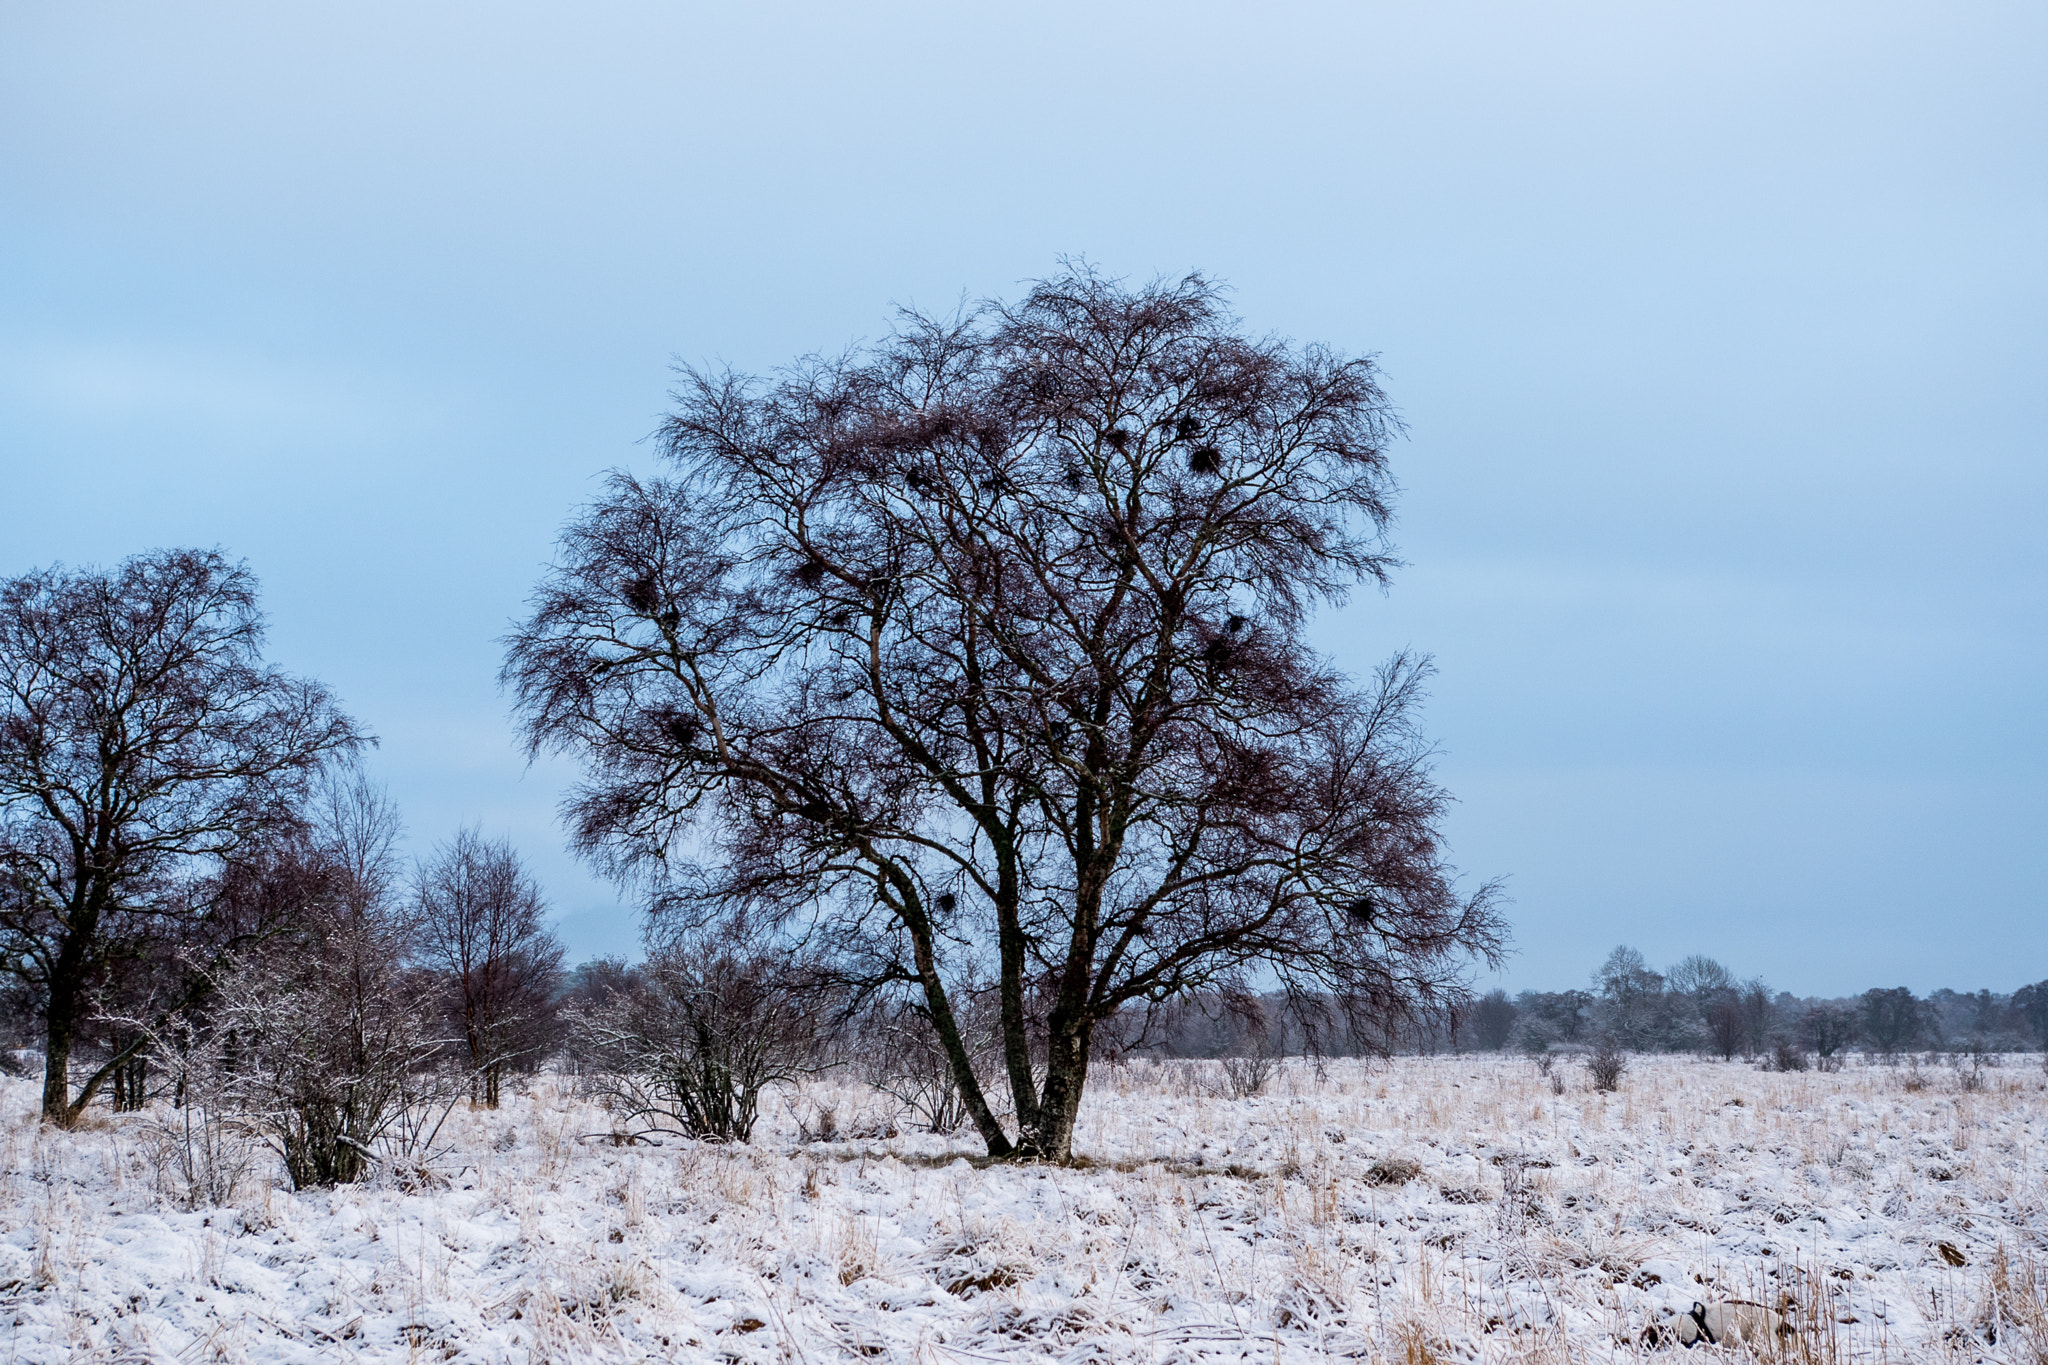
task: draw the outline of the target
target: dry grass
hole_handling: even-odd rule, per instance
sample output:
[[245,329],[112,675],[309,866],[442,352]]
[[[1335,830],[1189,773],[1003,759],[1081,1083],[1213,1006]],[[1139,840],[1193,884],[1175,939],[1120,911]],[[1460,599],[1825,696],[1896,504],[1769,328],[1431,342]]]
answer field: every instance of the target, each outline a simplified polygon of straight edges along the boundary
[[[604,1115],[548,1079],[501,1111],[457,1114],[445,1191],[387,1183],[304,1195],[246,1178],[229,1206],[186,1210],[190,1182],[165,1177],[150,1115],[62,1134],[33,1123],[19,1082],[0,1135],[0,1312],[12,1360],[164,1359],[619,1360],[1027,1359],[1552,1362],[1656,1358],[1643,1334],[1695,1300],[1738,1299],[1783,1310],[1785,1327],[1753,1355],[1803,1365],[1922,1360],[2048,1361],[2048,1278],[2042,1270],[2048,1099],[2039,1070],[1985,1069],[1972,1089],[1941,1068],[1775,1073],[1683,1059],[1636,1059],[1612,1095],[1508,1059],[1447,1058],[1281,1067],[1263,1097],[1231,1100],[1195,1068],[1131,1064],[1099,1075],[1079,1140],[1090,1161],[1075,1169],[986,1167],[965,1135],[803,1143],[765,1122],[754,1147],[612,1145]],[[872,1096],[814,1085],[805,1101],[857,1113]]]

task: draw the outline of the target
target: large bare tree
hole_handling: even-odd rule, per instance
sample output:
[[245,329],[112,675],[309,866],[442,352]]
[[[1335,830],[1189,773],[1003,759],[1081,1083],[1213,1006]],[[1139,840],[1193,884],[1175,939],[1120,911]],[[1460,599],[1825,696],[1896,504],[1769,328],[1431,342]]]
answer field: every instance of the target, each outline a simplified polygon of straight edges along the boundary
[[327,759],[359,749],[365,739],[319,684],[270,668],[262,659],[263,626],[253,574],[216,551],[178,549],[139,554],[111,570],[49,568],[0,583],[0,866],[7,888],[0,900],[0,956],[41,992],[46,1027],[45,1118],[73,1122],[101,1087],[146,1044],[140,1031],[73,1089],[68,1078],[72,1051],[102,975],[174,922],[205,919],[214,905],[207,892],[222,861],[297,820],[308,783]]
[[[1081,268],[949,321],[910,314],[884,344],[834,360],[809,359],[769,380],[689,371],[660,437],[673,477],[613,476],[607,494],[573,521],[504,667],[531,747],[578,755],[587,775],[567,806],[576,844],[614,874],[653,874],[665,914],[754,919],[816,938],[865,984],[903,981],[951,1059],[963,1101],[992,1154],[1066,1159],[1097,1024],[1131,1007],[1276,981],[1380,1024],[1460,990],[1467,954],[1496,954],[1502,933],[1491,888],[1460,894],[1437,832],[1446,803],[1415,721],[1426,664],[1397,654],[1363,687],[1316,656],[1304,638],[1311,611],[1389,573],[1390,414],[1370,361],[1243,335],[1201,276],[1132,289]],[[953,987],[979,971],[998,982],[1011,1132],[982,1088],[955,1016]]]

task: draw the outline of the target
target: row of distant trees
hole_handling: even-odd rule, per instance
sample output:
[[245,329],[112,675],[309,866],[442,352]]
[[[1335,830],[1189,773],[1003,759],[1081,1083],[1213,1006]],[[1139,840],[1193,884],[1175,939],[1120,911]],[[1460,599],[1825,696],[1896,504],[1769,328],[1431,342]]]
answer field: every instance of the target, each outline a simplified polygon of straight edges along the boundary
[[1497,988],[1443,1019],[1422,1043],[1495,1050],[1513,1047],[1538,1053],[1552,1047],[1607,1042],[1634,1051],[1695,1052],[1727,1059],[1757,1057],[1792,1048],[1828,1060],[1852,1048],[1894,1057],[1912,1049],[2012,1051],[2048,1048],[2048,980],[2007,993],[1939,989],[1922,998],[1906,987],[1877,987],[1841,998],[1804,997],[1773,989],[1761,976],[1744,979],[1710,956],[1690,955],[1661,973],[1651,968],[1636,948],[1617,947],[1594,974],[1590,989],[1522,992],[1513,997]]

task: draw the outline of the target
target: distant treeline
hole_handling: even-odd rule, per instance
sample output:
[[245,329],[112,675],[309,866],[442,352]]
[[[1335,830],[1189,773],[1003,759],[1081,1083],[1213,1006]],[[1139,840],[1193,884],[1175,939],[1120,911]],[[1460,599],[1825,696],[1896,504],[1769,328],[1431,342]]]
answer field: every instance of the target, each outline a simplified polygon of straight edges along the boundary
[[2048,1050],[2048,979],[2008,993],[1938,989],[1922,997],[1904,986],[1876,987],[1844,997],[1803,996],[1775,989],[1761,977],[1742,978],[1713,958],[1694,954],[1658,973],[1635,948],[1620,946],[1593,974],[1590,988],[1510,993],[1497,988],[1437,1011],[1410,1014],[1383,1035],[1363,1039],[1338,1028],[1317,1028],[1315,1005],[1276,996],[1252,1002],[1199,997],[1130,1021],[1119,1037],[1129,1051],[1162,1057],[1215,1058],[1249,1055],[1466,1052],[1512,1050],[1534,1054],[1607,1045],[1635,1052],[1695,1053],[1727,1058],[1816,1059],[1823,1065],[1847,1051],[1892,1056],[1920,1050],[1985,1053]]
[[1724,1058],[1774,1055],[1789,1048],[1826,1060],[1851,1049],[1891,1056],[1914,1050],[2006,1052],[2048,1048],[2048,980],[2008,993],[1938,989],[1922,997],[1904,986],[1874,987],[1847,997],[1803,996],[1773,989],[1761,976],[1743,979],[1713,958],[1692,954],[1660,974],[1632,947],[1620,946],[1594,971],[1590,989],[1521,992],[1513,997],[1498,988],[1413,1030],[1405,1043],[1415,1049],[1500,1050],[1510,1048],[1532,1052],[1607,1042],[1637,1052],[1698,1052]]

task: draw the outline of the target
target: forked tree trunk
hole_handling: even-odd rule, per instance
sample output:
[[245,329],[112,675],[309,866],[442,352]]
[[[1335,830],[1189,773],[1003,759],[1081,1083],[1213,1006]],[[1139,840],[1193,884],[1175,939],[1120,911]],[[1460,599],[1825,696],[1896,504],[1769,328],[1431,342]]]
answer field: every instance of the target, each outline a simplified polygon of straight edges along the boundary
[[1092,1028],[1084,1021],[1054,1023],[1048,1040],[1046,1076],[1039,1095],[1033,1122],[1026,1124],[1014,1154],[1015,1158],[1064,1164],[1072,1160],[1072,1139],[1087,1076]]

